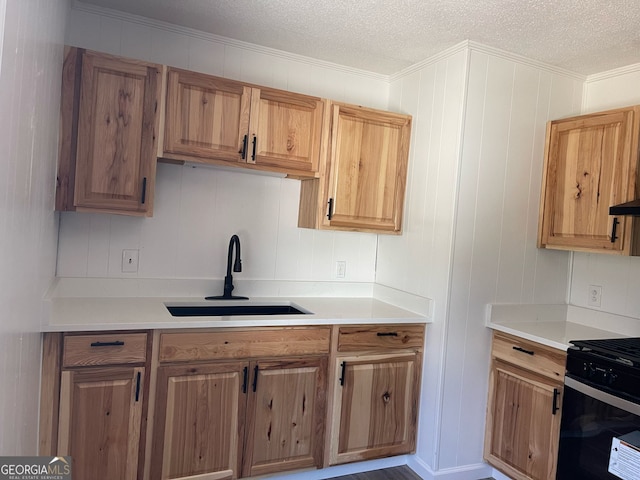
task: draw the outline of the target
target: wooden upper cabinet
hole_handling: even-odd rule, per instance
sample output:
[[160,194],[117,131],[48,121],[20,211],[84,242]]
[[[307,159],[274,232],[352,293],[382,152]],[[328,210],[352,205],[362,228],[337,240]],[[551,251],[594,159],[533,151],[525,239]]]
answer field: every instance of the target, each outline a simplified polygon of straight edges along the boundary
[[638,198],[638,140],[640,133],[640,107],[635,106],[549,122],[547,129],[547,138],[539,224],[538,247],[631,255],[640,255],[640,224],[634,217],[609,216],[609,207]]
[[408,156],[411,128],[411,116],[404,115],[338,103],[331,103],[329,151],[322,178],[317,181],[303,181],[298,224],[302,227],[335,229],[397,234],[401,233],[407,173]]
[[255,86],[199,73],[169,68],[167,83],[167,104],[163,158],[192,161],[216,164],[239,164],[243,167],[275,171],[305,177],[314,177],[317,173],[319,160],[324,104],[320,98]]
[[169,67],[167,77],[167,96],[164,147],[165,157],[174,154],[189,157],[210,158],[226,162],[243,162],[246,158],[246,149],[243,154],[245,137],[248,133],[251,92],[251,88],[237,82]]
[[98,211],[136,215],[151,215],[155,177],[162,66],[69,47],[65,51],[61,106],[61,134],[56,205],[57,210],[75,210]]

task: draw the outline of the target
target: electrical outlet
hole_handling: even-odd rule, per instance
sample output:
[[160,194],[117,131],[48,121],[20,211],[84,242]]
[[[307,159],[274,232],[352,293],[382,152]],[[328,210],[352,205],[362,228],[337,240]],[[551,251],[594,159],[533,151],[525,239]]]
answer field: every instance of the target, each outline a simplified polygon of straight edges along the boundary
[[138,273],[138,269],[139,249],[131,250],[125,249],[122,253],[122,273]]
[[336,264],[336,278],[345,278],[346,274],[346,261],[337,261]]
[[588,306],[600,307],[601,305],[602,287],[597,285],[589,285],[588,296]]

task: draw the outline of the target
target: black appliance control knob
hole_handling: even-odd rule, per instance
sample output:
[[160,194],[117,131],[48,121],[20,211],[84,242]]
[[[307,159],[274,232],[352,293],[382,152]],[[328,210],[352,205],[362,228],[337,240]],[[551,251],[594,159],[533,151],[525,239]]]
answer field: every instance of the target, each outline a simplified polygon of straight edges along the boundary
[[618,376],[614,371],[613,369],[609,369],[609,370],[605,376],[606,380],[608,385],[613,385],[616,381],[618,377]]
[[597,370],[593,363],[585,363],[584,366],[584,371],[586,378],[590,378],[589,379],[593,378],[596,374]]

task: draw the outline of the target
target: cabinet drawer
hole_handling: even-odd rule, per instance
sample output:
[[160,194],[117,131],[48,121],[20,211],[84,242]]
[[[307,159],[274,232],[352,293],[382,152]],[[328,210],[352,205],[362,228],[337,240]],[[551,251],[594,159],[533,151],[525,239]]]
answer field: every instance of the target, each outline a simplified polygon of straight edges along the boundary
[[147,333],[127,333],[123,334],[113,333],[90,335],[72,335],[64,337],[63,358],[63,367],[90,366],[98,365],[142,363],[146,361]]
[[424,340],[424,325],[363,325],[365,326],[339,327],[338,344],[338,352],[350,352],[368,350],[385,350],[408,349],[422,348]]
[[520,338],[502,333],[494,332],[492,353],[492,357],[537,373],[558,381],[563,381],[565,373],[566,357],[566,353],[562,351]]
[[208,331],[196,331],[169,333],[163,333],[160,337],[159,362],[174,362],[200,360],[208,360],[270,356],[279,356],[317,354],[324,354],[329,352],[330,337],[330,327],[320,328],[282,329],[263,329],[253,328],[248,330]]

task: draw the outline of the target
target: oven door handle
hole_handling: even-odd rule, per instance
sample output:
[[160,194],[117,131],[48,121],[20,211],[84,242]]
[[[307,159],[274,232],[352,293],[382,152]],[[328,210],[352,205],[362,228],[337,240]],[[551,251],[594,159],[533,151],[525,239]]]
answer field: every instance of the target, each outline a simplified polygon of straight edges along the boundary
[[565,386],[573,389],[585,395],[607,404],[618,408],[638,416],[640,416],[640,405],[633,402],[600,390],[590,386],[569,376],[565,376]]

